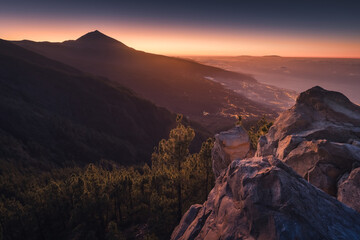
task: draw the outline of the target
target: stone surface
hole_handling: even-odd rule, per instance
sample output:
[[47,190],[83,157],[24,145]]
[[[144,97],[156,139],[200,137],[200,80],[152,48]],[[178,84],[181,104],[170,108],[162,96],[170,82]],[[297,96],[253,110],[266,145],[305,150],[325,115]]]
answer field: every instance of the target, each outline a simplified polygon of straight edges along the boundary
[[195,205],[190,208],[172,234],[171,239],[175,240],[194,239],[228,239],[257,239],[261,240],[286,239],[360,239],[360,214],[335,199],[312,185],[281,161],[272,156],[268,156],[233,161],[227,169],[217,178],[215,187],[210,193],[206,202],[202,205]]
[[197,204],[193,205],[190,208],[182,218],[180,223],[178,227],[176,228],[172,234],[172,235],[177,236],[182,236],[185,232],[189,226],[194,220],[197,216],[200,209],[201,210],[203,205]]
[[338,192],[338,197],[337,195],[338,200],[342,202],[351,207],[359,212],[360,212],[360,190],[359,192],[360,186],[360,167],[356,168],[357,169],[352,170],[350,174],[345,174],[344,179],[340,179],[343,181],[339,181]]
[[[216,136],[216,149],[213,149],[214,172],[218,177],[215,186],[208,196],[208,200],[202,205],[195,205],[191,207],[173,233],[171,239],[175,240],[196,239],[260,239],[360,239],[360,214],[355,211],[360,211],[360,107],[352,103],[341,93],[327,91],[319,87],[315,87],[299,95],[295,106],[280,115],[267,135],[260,138],[258,144],[257,157],[247,158],[235,155],[237,144],[233,143],[231,136],[236,136],[233,130]],[[230,146],[231,151],[226,150],[226,146]],[[225,164],[231,164],[225,169]]]
[[215,141],[214,146],[212,150],[212,160],[213,172],[217,178],[223,170],[226,169],[231,162],[236,159],[240,159],[245,158],[250,149],[250,142],[249,137],[247,133],[241,126],[238,126],[228,131],[224,131],[220,133],[215,135]]
[[345,173],[350,171],[353,164],[360,161],[360,107],[352,103],[341,93],[325,90],[320,87],[315,87],[300,94],[294,106],[280,115],[270,129],[268,134],[259,140],[256,156],[262,156],[273,155],[286,163],[296,171],[296,172],[316,186],[333,196],[337,196],[337,183],[340,177]]

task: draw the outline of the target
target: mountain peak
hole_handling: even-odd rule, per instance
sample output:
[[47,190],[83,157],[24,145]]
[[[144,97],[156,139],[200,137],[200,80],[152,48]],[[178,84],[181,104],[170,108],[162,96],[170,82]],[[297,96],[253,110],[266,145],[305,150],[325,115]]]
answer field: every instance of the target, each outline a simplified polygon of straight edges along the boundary
[[306,106],[310,110],[311,110],[315,113],[323,115],[327,120],[331,119],[337,122],[344,122],[346,121],[358,125],[360,124],[360,107],[349,100],[346,96],[339,92],[326,90],[318,86],[316,86],[300,94],[297,100],[297,106]]
[[98,43],[105,44],[123,44],[117,40],[106,35],[97,30],[96,30],[88,33],[87,33],[76,40],[78,42],[86,43],[90,43],[94,44],[95,43],[100,44]]
[[328,103],[329,100],[335,102],[342,105],[350,105],[352,106],[353,104],[346,96],[339,92],[331,91],[326,90],[319,86],[315,86],[300,94],[297,100],[297,103],[302,103],[310,105],[317,105],[320,103]]

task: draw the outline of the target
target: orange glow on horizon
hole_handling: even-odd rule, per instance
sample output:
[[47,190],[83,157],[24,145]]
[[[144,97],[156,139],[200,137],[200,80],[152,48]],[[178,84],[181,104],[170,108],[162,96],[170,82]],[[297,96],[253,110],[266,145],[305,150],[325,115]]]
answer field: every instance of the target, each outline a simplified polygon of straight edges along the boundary
[[39,41],[61,42],[65,40],[75,39],[88,32],[97,29],[107,35],[116,39],[133,48],[144,51],[158,54],[182,56],[197,55],[227,56],[250,55],[256,56],[271,55],[276,55],[292,57],[328,57],[351,58],[360,58],[360,40],[353,38],[346,38],[323,36],[319,35],[315,36],[311,36],[299,33],[293,34],[281,32],[261,31],[256,31],[249,29],[235,30],[214,28],[195,28],[176,26],[141,24],[142,23],[125,22],[117,23],[113,21],[105,21],[101,22],[94,20],[80,20],[75,23],[69,19],[61,21],[53,19],[46,21],[39,19],[20,20],[15,18],[0,16],[0,29],[2,29],[0,38],[8,40],[21,40],[25,39]]

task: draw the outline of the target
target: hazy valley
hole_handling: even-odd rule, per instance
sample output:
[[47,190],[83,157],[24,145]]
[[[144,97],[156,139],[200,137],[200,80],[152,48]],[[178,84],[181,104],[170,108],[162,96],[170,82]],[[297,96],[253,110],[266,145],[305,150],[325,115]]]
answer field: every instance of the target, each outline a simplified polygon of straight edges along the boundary
[[[320,85],[327,89],[341,92],[347,95],[355,103],[360,104],[360,59],[323,58],[311,58],[291,57],[269,56],[258,57],[250,56],[224,57],[198,57],[194,56],[189,58],[201,63],[225,69],[230,71],[239,72],[250,75],[261,83],[291,90],[295,92],[299,93],[316,85]],[[242,85],[235,81],[230,82],[219,79],[219,82],[223,83],[231,89],[235,91],[241,91]]]
[[[193,120],[202,124],[214,132],[232,125],[237,114],[247,118],[258,118],[265,115],[271,118],[275,117],[279,111],[291,106],[296,96],[294,92],[275,87],[271,87],[261,84],[252,77],[245,74],[232,72],[186,60],[147,53],[135,50],[97,31],[93,31],[76,40],[66,41],[62,43],[37,42],[27,41],[13,42],[18,45],[52,59],[60,61],[90,73],[97,75],[104,76],[133,90],[140,96],[150,100],[159,106],[164,107],[174,112],[183,114]],[[235,82],[240,84],[235,91],[218,82]]]

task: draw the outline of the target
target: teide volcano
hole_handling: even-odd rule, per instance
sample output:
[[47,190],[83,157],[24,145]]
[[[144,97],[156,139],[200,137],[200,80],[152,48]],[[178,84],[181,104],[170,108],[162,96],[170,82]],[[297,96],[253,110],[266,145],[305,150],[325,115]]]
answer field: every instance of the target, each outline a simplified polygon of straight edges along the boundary
[[142,52],[128,47],[122,43],[99,32],[95,31],[86,34],[74,41],[67,41],[60,43],[36,42],[26,41],[14,42],[18,45],[36,52],[48,57],[65,63],[90,73],[107,77],[113,81],[127,86],[145,98],[150,100],[159,106],[165,107],[174,112],[181,113],[193,120],[201,123],[214,131],[220,128],[233,124],[235,115],[239,114],[247,118],[258,117],[264,115],[275,116],[280,109],[275,105],[267,105],[266,102],[272,102],[282,92],[258,93],[266,99],[271,98],[271,100],[260,103],[227,89],[219,83],[210,79],[231,79],[245,83],[256,83],[255,79],[250,76],[200,64],[192,61]]

